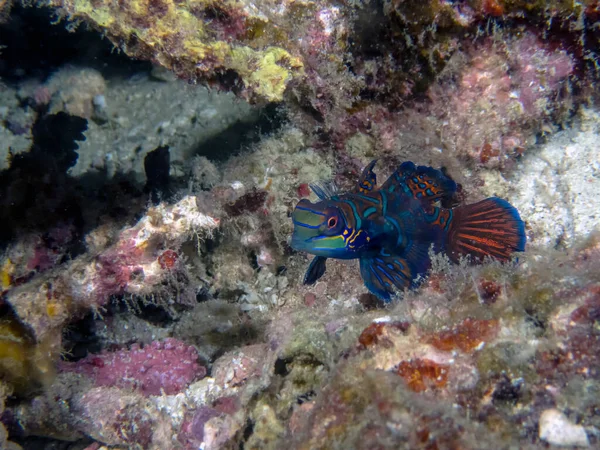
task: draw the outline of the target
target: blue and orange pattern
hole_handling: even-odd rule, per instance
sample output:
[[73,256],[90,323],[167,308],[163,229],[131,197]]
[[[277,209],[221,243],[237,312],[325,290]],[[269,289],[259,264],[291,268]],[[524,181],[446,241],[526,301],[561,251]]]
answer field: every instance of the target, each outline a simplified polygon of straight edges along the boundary
[[449,209],[438,206],[440,200],[451,199],[457,188],[456,183],[441,171],[425,166],[416,166],[411,162],[404,162],[380,188],[376,188],[375,159],[365,168],[355,188],[350,192],[339,194],[333,185],[325,183],[311,186],[320,201],[313,203],[303,198],[293,212],[294,230],[291,243],[293,248],[316,255],[309,266],[304,279],[305,284],[312,284],[325,274],[326,259],[359,259],[361,275],[367,288],[384,301],[389,301],[397,293],[417,286],[430,268],[430,248],[437,252],[446,252],[453,261],[467,255],[477,260],[487,256],[508,262],[514,252],[523,251],[525,246],[524,225],[516,209],[503,199],[490,198],[475,204]]

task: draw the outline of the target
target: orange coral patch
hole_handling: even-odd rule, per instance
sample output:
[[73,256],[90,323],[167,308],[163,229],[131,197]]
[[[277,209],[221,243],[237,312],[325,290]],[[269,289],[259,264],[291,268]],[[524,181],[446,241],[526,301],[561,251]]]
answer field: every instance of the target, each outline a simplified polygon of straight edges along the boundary
[[422,392],[431,387],[442,388],[446,386],[447,382],[449,366],[439,364],[427,359],[415,359],[408,361],[402,361],[398,367],[397,372],[406,382],[409,388],[416,392]]
[[501,17],[504,13],[504,8],[502,4],[497,0],[484,0],[482,5],[484,13],[496,17]]
[[176,252],[172,250],[168,249],[163,252],[158,258],[158,262],[163,270],[169,270],[173,268],[177,262],[178,256]]
[[382,333],[385,323],[378,323],[374,322],[364,329],[358,339],[359,343],[364,347],[368,347],[374,344],[377,344]]
[[470,352],[483,342],[493,339],[497,334],[499,330],[499,325],[497,320],[477,320],[468,318],[451,330],[438,333],[432,336],[428,341],[439,350],[448,351],[459,349],[464,352]]
[[371,323],[368,327],[364,329],[358,339],[359,343],[365,348],[380,343],[380,338],[383,333],[385,327],[390,327],[393,329],[401,331],[403,333],[407,331],[411,324],[407,322],[396,321],[394,322],[375,322]]

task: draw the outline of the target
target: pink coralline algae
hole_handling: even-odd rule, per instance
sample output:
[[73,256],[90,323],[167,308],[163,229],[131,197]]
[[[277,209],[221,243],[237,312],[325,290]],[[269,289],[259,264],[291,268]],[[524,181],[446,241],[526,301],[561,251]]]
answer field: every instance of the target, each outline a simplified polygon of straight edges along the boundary
[[129,350],[124,349],[113,352],[104,352],[100,354],[91,354],[76,363],[63,363],[62,371],[82,373],[89,376],[93,379],[96,386],[102,386],[139,389],[144,395],[159,395],[163,392],[168,395],[175,394],[186,388],[192,381],[203,378],[206,374],[206,368],[198,363],[198,354],[194,347],[190,346],[176,339],[170,338],[161,341],[154,341],[150,345],[142,347],[136,344],[132,345]]
[[466,65],[456,71],[450,70],[446,82],[444,78],[429,90],[432,114],[440,120],[445,143],[470,159],[490,167],[504,167],[511,156],[522,154],[530,143],[533,136],[542,129],[545,123],[557,118],[568,109],[569,103],[562,95],[568,79],[574,72],[575,66],[573,58],[566,51],[547,45],[532,33],[525,33],[520,38],[500,44],[489,38],[466,52],[467,58]]

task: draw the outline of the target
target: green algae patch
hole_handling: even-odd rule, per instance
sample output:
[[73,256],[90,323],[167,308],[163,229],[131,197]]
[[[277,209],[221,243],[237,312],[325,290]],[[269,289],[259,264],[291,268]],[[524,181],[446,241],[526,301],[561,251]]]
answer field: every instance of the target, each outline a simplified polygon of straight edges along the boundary
[[312,321],[308,318],[301,321],[297,317],[296,320],[300,325],[294,327],[294,331],[283,351],[281,357],[287,359],[291,360],[302,355],[309,356],[316,361],[326,365],[331,364],[330,357],[333,353],[333,344],[327,335],[323,324],[316,321]]
[[179,77],[195,82],[199,81],[230,88],[232,76],[236,81],[235,88],[241,96],[251,101],[263,102],[281,101],[289,82],[304,75],[303,63],[300,58],[294,56],[291,48],[284,48],[286,41],[278,38],[276,47],[264,33],[257,34],[253,31],[257,23],[263,24],[261,28],[279,30],[277,24],[273,24],[259,11],[253,12],[242,3],[234,1],[217,2],[205,0],[194,0],[187,2],[178,2],[170,0],[134,0],[130,2],[115,2],[107,0],[49,0],[44,4],[58,9],[60,16],[76,23],[85,22],[101,31],[117,46],[132,57],[151,61],[175,72]]
[[268,48],[263,51],[255,51],[248,47],[240,47],[232,50],[231,67],[240,75],[246,86],[251,87],[253,91],[269,101],[277,101],[282,99],[287,84],[293,77],[294,73],[302,73],[303,65],[299,58],[294,58],[285,49],[274,47]]
[[18,394],[25,394],[39,387],[51,383],[55,375],[54,361],[56,356],[52,350],[52,340],[48,339],[37,342],[33,339],[27,328],[23,325],[11,314],[5,314],[0,320],[0,379],[6,383]]

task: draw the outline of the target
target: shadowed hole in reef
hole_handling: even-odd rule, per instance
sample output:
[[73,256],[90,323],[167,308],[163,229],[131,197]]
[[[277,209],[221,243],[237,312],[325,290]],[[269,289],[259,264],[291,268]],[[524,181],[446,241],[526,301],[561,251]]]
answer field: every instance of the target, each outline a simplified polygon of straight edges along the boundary
[[[4,246],[19,233],[37,232],[44,233],[58,225],[73,227],[73,246],[67,253],[69,258],[77,256],[84,249],[76,243],[89,227],[97,226],[98,211],[110,218],[127,217],[137,209],[134,199],[141,195],[140,186],[134,186],[133,177],[120,173],[110,178],[104,173],[90,173],[78,178],[71,177],[66,171],[78,161],[78,142],[85,139],[86,120],[63,113],[48,115],[42,107],[32,129],[33,139],[31,151],[17,154],[10,162],[10,168],[0,172],[0,220],[0,246]],[[49,8],[23,8],[15,3],[7,22],[0,26],[0,46],[2,50],[0,61],[0,76],[4,82],[11,83],[33,77],[44,80],[66,64],[98,69],[107,78],[117,76],[128,77],[142,71],[148,72],[152,65],[131,60],[122,53],[114,52],[114,46],[98,33],[88,31],[80,25],[74,33],[65,29],[65,22],[52,26],[54,18]],[[119,207],[124,204],[129,205],[125,210]]]
[[314,368],[324,366],[324,364],[312,355],[308,354],[297,354],[292,357],[288,358],[279,358],[275,361],[274,366],[274,374],[283,377],[287,376],[292,370],[294,365],[304,366],[304,367],[308,366]]
[[310,401],[316,396],[316,392],[314,390],[310,390],[298,396],[296,400],[298,404],[302,404],[308,401]]
[[152,303],[145,299],[139,298],[122,298],[111,301],[108,311],[114,315],[119,314],[132,314],[141,319],[155,326],[163,328],[168,327],[177,321],[166,308],[159,303]]
[[38,77],[44,79],[61,66],[65,64],[78,65],[97,69],[106,77],[122,75],[126,76],[139,71],[150,71],[151,63],[129,59],[124,53],[115,51],[112,43],[107,39],[102,39],[101,35],[81,25],[71,30],[67,30],[65,21],[55,22],[55,10],[43,7],[22,7],[19,2],[14,2],[8,21],[0,26],[0,43],[3,47],[0,62],[0,76],[5,81],[17,81],[27,76]]
[[202,286],[197,292],[195,297],[197,302],[201,303],[214,299],[212,294],[207,286]]
[[257,271],[261,268],[260,267],[258,263],[258,255],[255,251],[251,251],[247,256],[248,256],[249,262],[251,267],[256,271]]
[[146,176],[146,183],[144,191],[150,193],[152,202],[157,205],[162,198],[166,198],[170,196],[170,155],[169,146],[160,146],[152,151],[148,152],[144,159],[144,168]]
[[109,322],[113,318],[120,314],[133,314],[141,319],[161,328],[166,328],[176,321],[164,308],[159,305],[145,303],[141,300],[119,299],[108,304],[103,314],[103,321],[99,321],[98,317],[91,312],[79,320],[69,324],[63,331],[63,350],[62,359],[69,361],[77,361],[85,357],[89,354],[95,354],[104,349],[107,343],[99,333],[98,326],[103,327],[105,321]]
[[525,311],[526,315],[525,318],[526,322],[527,322],[535,327],[539,333],[543,332],[546,328],[546,324],[544,318],[539,316],[542,315],[537,312],[532,308],[526,308]]
[[266,106],[261,110],[256,119],[249,121],[238,121],[214,137],[204,142],[197,147],[193,153],[197,155],[204,156],[213,161],[224,161],[230,157],[241,153],[246,147],[259,141],[263,135],[267,135],[276,131],[283,126],[286,121],[285,109],[278,104],[273,103]]
[[497,383],[495,388],[493,392],[492,398],[494,403],[501,402],[506,402],[512,404],[516,404],[519,399],[522,395],[522,391],[521,388],[523,383],[523,379],[512,380],[507,376],[504,373]]
[[61,441],[50,438],[36,437],[14,438],[11,434],[11,439],[22,447],[23,450],[63,450],[84,449],[91,445],[95,442],[90,439],[81,440],[76,443],[65,441]]
[[89,313],[85,317],[78,321],[69,324],[63,331],[63,347],[64,351],[62,357],[65,361],[77,361],[85,357],[90,353],[99,353],[102,349],[102,345],[96,333],[96,320],[93,314]]
[[275,362],[274,370],[274,374],[277,375],[284,377],[288,375],[289,374],[289,370],[287,366],[291,361],[291,359],[287,358],[288,359],[278,358]]
[[[254,430],[254,423],[253,421],[249,419],[244,429],[243,434],[243,441],[247,441],[250,437],[252,434]],[[240,444],[240,450],[244,450],[244,446],[243,442],[241,443]]]

